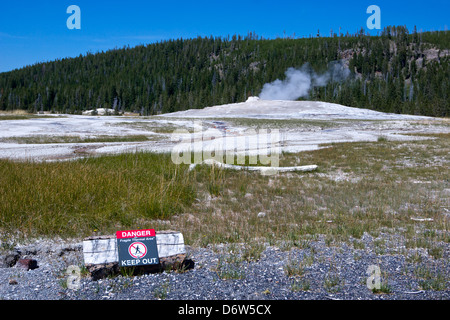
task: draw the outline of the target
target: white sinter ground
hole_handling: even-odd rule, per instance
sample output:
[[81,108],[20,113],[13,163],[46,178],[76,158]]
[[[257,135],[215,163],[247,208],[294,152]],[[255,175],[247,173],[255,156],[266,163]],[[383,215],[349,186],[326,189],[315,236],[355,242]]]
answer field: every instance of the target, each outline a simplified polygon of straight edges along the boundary
[[[22,120],[0,120],[0,158],[23,160],[63,160],[93,155],[140,151],[171,152],[176,147],[178,151],[218,150],[233,151],[239,154],[260,154],[268,150],[261,147],[263,139],[274,139],[272,146],[277,146],[279,151],[294,152],[319,149],[323,143],[361,141],[376,141],[381,137],[390,140],[402,140],[423,139],[423,137],[404,135],[414,133],[447,133],[450,127],[447,119],[408,115],[391,114],[365,109],[353,108],[325,102],[307,101],[262,100],[256,97],[250,97],[246,102],[215,106],[202,109],[194,109],[150,117],[144,117],[72,115],[39,117]],[[119,142],[95,142],[83,143],[81,139],[110,136],[114,137],[132,135],[148,135],[149,141]],[[41,137],[44,142],[46,137],[62,137],[60,136],[80,137],[80,142],[67,143],[24,143],[23,137]],[[172,134],[176,129],[182,130],[176,134]]]

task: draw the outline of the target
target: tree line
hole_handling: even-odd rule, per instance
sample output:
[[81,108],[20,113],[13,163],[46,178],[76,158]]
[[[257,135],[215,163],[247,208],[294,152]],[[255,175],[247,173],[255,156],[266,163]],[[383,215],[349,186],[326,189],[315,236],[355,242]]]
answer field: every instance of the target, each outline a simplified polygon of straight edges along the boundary
[[366,35],[362,29],[354,34],[337,34],[331,32],[330,36],[301,38],[286,37],[274,39],[265,39],[251,32],[244,36],[238,35],[223,37],[200,37],[189,39],[174,39],[140,46],[118,48],[104,52],[93,53],[36,64],[0,74],[0,110],[23,109],[32,112],[46,111],[77,114],[85,110],[111,108],[118,112],[130,111],[149,115],[244,101],[250,96],[259,94],[264,84],[284,77],[284,73],[288,67],[299,68],[307,62],[315,72],[324,72],[331,61],[344,61],[352,75],[342,82],[330,82],[325,86],[312,88],[307,99],[324,101],[388,112],[436,116],[450,116],[450,76],[449,61],[450,36],[449,31],[417,32],[416,28],[411,32],[404,26],[388,26],[377,36]]

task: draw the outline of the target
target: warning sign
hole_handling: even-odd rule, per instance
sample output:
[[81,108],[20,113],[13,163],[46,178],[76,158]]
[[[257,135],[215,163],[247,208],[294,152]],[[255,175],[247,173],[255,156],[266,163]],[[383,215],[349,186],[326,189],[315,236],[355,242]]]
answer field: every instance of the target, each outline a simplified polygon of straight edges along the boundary
[[116,234],[119,259],[119,266],[121,267],[159,264],[159,259],[157,249],[155,229],[147,229],[145,230],[139,230],[117,231]]

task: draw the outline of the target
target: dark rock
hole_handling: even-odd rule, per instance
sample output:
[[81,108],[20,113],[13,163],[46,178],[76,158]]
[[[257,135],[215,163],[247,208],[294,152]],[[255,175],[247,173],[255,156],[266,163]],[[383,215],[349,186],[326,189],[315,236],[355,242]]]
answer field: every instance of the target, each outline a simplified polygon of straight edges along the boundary
[[96,281],[100,279],[115,275],[119,273],[119,266],[117,262],[113,262],[113,263],[102,264],[90,265],[86,265],[87,270],[91,273],[92,280]]
[[38,251],[38,249],[34,246],[29,246],[22,249],[25,251],[25,255],[37,255]]
[[7,267],[5,268],[13,267],[16,263],[20,257],[20,252],[16,251],[12,251],[12,252],[5,254],[7,255],[0,256],[0,267]]
[[55,253],[60,257],[66,254],[67,253],[75,251],[80,251],[82,250],[82,246],[80,245],[70,245],[72,246],[67,246],[57,249]]
[[195,262],[193,260],[189,259],[185,259],[182,263],[182,269],[185,270],[190,270],[194,268],[195,264]]
[[17,262],[16,267],[21,268],[28,270],[32,270],[38,268],[38,265],[36,260],[32,259],[19,259]]

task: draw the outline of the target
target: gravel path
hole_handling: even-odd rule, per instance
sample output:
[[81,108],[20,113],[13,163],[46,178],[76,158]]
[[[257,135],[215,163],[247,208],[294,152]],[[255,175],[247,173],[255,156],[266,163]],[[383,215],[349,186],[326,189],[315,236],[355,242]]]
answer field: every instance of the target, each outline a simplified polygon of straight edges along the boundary
[[[375,239],[366,234],[361,240],[364,244],[364,249],[355,249],[353,245],[345,243],[339,246],[330,246],[321,238],[288,250],[282,250],[283,246],[266,245],[258,259],[247,261],[235,253],[243,246],[237,245],[217,245],[206,248],[187,247],[188,257],[196,263],[194,268],[184,272],[174,271],[134,276],[124,274],[95,281],[85,275],[81,276],[77,290],[66,284],[69,276],[66,272],[70,265],[83,266],[83,256],[81,242],[65,242],[57,245],[48,239],[1,252],[0,263],[4,262],[8,252],[16,252],[16,257],[36,259],[39,268],[27,271],[16,266],[0,268],[0,300],[81,300],[126,299],[207,300],[253,300],[266,299],[275,300],[360,299],[364,300],[413,299],[450,300],[449,244],[445,242],[442,257],[438,258],[429,256],[426,249],[403,249],[395,247],[396,239],[389,238],[385,247],[380,248]],[[372,265],[378,266],[381,273],[381,293],[374,293],[367,288],[368,268]]]

